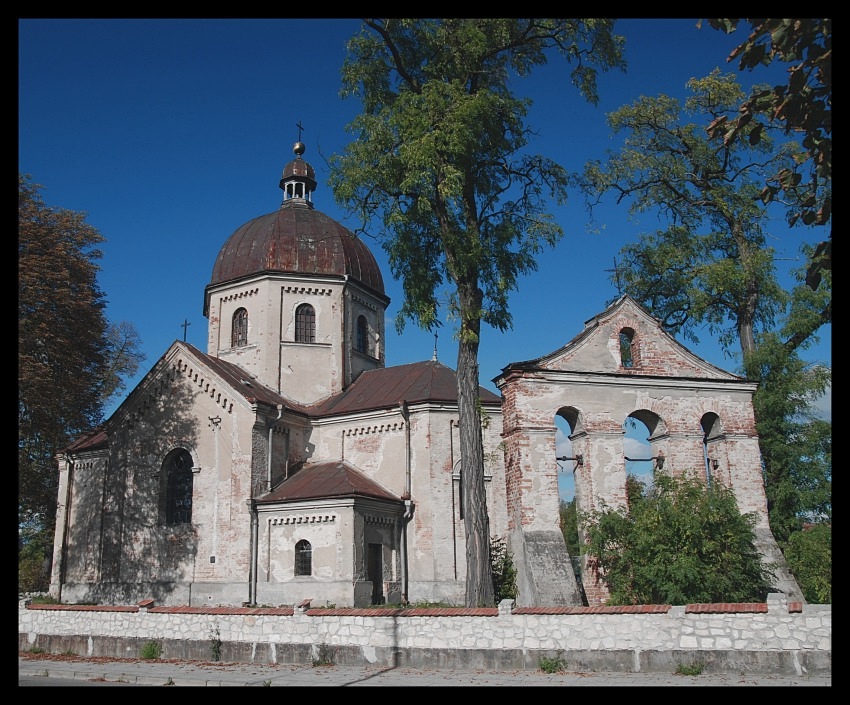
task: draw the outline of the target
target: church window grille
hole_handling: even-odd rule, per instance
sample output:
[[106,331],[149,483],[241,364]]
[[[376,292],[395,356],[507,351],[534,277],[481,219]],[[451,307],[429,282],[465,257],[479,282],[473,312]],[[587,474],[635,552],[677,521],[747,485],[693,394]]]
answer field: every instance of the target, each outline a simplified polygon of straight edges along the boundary
[[186,524],[191,523],[192,513],[193,478],[191,457],[187,451],[181,450],[172,455],[167,462],[166,473],[166,524]]
[[308,576],[312,574],[312,546],[307,540],[300,540],[295,547],[295,576]]
[[240,308],[233,314],[232,325],[231,347],[239,347],[247,345],[248,331],[248,311],[244,308]]
[[369,345],[369,329],[366,317],[361,315],[359,316],[357,321],[356,342],[356,350],[361,353],[366,354],[370,354]]
[[314,343],[316,331],[315,313],[313,307],[308,304],[301,304],[296,311],[296,317],[295,338],[296,342]]

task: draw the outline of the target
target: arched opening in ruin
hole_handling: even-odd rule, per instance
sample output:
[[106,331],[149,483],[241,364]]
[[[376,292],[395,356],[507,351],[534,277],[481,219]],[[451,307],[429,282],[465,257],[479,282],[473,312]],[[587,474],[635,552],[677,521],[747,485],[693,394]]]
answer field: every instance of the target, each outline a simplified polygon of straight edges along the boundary
[[703,444],[703,457],[706,485],[711,486],[713,480],[725,481],[727,475],[721,467],[726,465],[723,462],[723,431],[720,418],[716,413],[708,412],[700,419],[701,426],[704,433]]

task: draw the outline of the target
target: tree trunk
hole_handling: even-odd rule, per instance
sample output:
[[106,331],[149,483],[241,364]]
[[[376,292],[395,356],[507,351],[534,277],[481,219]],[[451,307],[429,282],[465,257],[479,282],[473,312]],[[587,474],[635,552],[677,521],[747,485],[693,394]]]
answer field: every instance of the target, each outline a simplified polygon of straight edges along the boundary
[[458,367],[457,371],[460,443],[462,456],[461,465],[462,496],[466,537],[466,596],[465,603],[467,607],[493,606],[494,598],[490,557],[490,532],[485,490],[482,427],[480,415],[478,356],[480,325],[480,318],[473,316],[470,320],[464,316],[463,311],[480,311],[480,301],[471,308],[466,308],[469,303],[461,293],[462,327],[458,351]]

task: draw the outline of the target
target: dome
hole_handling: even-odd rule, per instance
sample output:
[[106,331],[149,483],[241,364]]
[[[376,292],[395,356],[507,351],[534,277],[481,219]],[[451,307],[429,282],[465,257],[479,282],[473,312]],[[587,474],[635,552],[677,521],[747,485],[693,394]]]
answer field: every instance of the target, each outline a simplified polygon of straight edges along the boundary
[[385,292],[381,273],[373,254],[363,241],[342,225],[323,213],[314,209],[310,197],[316,185],[314,169],[300,157],[305,148],[299,141],[295,146],[296,158],[286,165],[279,185],[284,192],[284,200],[279,210],[250,220],[235,231],[222,246],[215,261],[209,287],[259,274],[272,273],[349,277],[382,296]]

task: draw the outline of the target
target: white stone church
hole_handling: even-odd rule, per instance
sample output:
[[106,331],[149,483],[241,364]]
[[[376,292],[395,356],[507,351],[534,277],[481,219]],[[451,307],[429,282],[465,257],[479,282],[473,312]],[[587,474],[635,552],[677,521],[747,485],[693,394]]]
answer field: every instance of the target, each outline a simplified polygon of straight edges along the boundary
[[[463,604],[466,567],[455,371],[434,359],[386,368],[383,323],[389,302],[376,260],[362,240],[314,207],[315,174],[299,141],[279,183],[284,195],[279,209],[244,223],[222,245],[203,296],[209,332],[206,352],[176,340],[108,420],[58,455],[60,477],[51,594],[67,603],[133,604],[149,597],[164,605],[312,605],[360,606],[407,601]],[[495,382],[501,397],[481,387],[487,505],[492,536],[505,539],[518,571],[518,605],[581,605],[582,599],[559,526],[555,416],[570,423],[578,511],[626,504],[623,424],[629,416],[647,424],[655,471],[720,479],[734,489],[741,511],[758,514],[757,539],[765,560],[778,564],[777,589],[795,601],[803,599],[770,533],[752,407],[754,384],[702,361],[674,340],[635,302],[625,296],[585,324],[585,329],[560,349],[531,361],[508,364]],[[594,571],[586,568],[583,589],[589,604],[603,604],[607,594]]]

